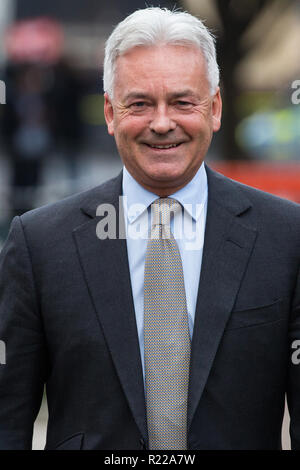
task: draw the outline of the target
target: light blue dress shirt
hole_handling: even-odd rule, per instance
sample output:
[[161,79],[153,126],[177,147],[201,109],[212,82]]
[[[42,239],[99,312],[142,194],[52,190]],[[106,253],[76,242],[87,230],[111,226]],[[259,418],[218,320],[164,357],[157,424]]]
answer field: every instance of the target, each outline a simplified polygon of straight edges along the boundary
[[[177,242],[182,260],[187,306],[190,336],[192,339],[198,289],[202,260],[205,227],[207,207],[207,179],[204,162],[194,177],[186,186],[169,196],[179,201],[184,209],[175,216],[171,223],[171,230]],[[144,319],[144,269],[148,235],[151,228],[151,211],[149,207],[158,196],[144,189],[130,174],[124,166],[123,171],[123,203],[125,222],[127,248],[132,290],[138,334],[143,372],[144,374]]]

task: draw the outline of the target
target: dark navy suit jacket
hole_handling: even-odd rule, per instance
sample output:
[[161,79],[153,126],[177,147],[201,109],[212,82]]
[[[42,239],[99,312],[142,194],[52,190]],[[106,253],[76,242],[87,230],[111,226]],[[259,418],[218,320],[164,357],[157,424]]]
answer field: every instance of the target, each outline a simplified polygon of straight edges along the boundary
[[[143,380],[125,240],[99,240],[96,235],[96,209],[99,204],[111,203],[118,207],[122,180],[120,176],[94,189],[27,213],[13,221],[8,239],[0,255],[0,339],[6,343],[6,364],[0,366],[0,449],[27,449],[31,447],[33,424],[40,406],[44,383],[46,383],[49,415],[46,449],[147,449],[147,431]],[[208,182],[208,207],[203,258],[192,344],[188,406],[188,449],[278,449],[281,445],[281,430],[285,397],[287,393],[291,420],[292,448],[300,449],[300,366],[291,360],[294,341],[300,338],[300,206],[234,182],[207,168]]]

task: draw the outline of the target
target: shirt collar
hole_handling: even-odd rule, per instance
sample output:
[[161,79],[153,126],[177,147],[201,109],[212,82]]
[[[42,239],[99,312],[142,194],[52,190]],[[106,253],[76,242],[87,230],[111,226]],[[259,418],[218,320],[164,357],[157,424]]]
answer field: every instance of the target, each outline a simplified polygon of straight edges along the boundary
[[[152,193],[144,188],[135,180],[124,166],[123,169],[123,178],[122,187],[123,195],[126,199],[126,202],[124,206],[124,211],[128,221],[131,224],[158,198],[157,194]],[[202,212],[196,209],[203,207],[207,199],[207,177],[204,164],[203,162],[199,169],[191,181],[185,186],[170,196],[178,201],[196,222]]]

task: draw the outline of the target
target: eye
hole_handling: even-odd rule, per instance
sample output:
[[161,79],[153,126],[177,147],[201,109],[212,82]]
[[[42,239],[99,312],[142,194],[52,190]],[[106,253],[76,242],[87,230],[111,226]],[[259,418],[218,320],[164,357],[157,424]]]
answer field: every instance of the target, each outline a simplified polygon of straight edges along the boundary
[[179,107],[186,108],[187,108],[192,106],[192,103],[188,101],[180,100],[179,99],[176,103]]
[[142,108],[146,107],[146,102],[142,101],[137,101],[139,102],[135,102],[131,104],[130,103],[130,108],[137,109],[144,109]]

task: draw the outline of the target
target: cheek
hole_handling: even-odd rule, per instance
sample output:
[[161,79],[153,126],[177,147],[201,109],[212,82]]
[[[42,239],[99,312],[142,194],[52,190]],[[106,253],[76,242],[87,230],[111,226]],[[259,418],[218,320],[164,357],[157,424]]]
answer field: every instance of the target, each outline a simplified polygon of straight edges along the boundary
[[133,143],[138,137],[142,135],[146,128],[146,123],[141,119],[134,117],[127,118],[119,121],[115,127],[115,136],[122,140],[124,142]]
[[206,133],[209,126],[208,120],[201,114],[197,112],[190,114],[177,119],[177,123],[178,127],[182,129],[187,134],[194,138],[198,136]]
[[203,142],[204,143],[208,141],[210,141],[212,134],[213,133],[211,124],[208,120],[206,121],[201,123],[197,122],[192,125],[191,124],[190,131],[191,135],[193,136],[195,141],[199,143]]

